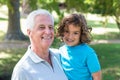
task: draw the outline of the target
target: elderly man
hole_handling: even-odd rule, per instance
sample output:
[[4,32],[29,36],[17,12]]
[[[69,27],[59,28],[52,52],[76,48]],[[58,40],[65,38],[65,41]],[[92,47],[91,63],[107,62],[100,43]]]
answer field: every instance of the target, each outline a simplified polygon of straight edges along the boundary
[[42,9],[41,9],[33,11],[29,14],[26,21],[27,33],[29,37],[31,45],[30,43],[30,47],[29,45],[27,52],[25,54],[21,59],[16,65],[13,71],[12,77],[11,80],[67,80],[67,77],[66,77],[59,61],[58,55],[58,51],[54,49],[49,49],[54,39],[54,19],[52,15],[46,10]]

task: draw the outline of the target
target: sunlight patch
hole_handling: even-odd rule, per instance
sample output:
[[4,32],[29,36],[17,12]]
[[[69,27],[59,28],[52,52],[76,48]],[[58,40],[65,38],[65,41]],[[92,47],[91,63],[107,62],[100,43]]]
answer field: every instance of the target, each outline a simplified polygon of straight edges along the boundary
[[9,58],[10,56],[10,54],[6,54],[5,52],[0,52],[0,58]]
[[106,33],[113,32],[119,32],[119,30],[118,29],[110,28],[104,28],[100,27],[102,28],[92,28],[92,33],[95,34],[101,35]]

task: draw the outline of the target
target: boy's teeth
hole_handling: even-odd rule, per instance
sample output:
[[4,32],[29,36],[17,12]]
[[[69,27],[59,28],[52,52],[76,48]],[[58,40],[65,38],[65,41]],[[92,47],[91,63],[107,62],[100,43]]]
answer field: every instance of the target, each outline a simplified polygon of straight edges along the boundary
[[67,40],[71,42],[73,40]]

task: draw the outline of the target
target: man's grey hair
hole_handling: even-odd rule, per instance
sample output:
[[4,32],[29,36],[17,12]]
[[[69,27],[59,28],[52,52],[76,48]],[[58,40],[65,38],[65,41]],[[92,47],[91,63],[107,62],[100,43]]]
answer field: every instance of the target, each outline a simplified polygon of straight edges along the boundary
[[35,24],[34,25],[34,20],[37,15],[42,15],[40,14],[45,15],[51,16],[50,17],[52,20],[54,25],[54,18],[50,12],[44,9],[37,9],[39,10],[35,10],[30,13],[27,17],[26,22],[26,29],[32,29],[33,28]]

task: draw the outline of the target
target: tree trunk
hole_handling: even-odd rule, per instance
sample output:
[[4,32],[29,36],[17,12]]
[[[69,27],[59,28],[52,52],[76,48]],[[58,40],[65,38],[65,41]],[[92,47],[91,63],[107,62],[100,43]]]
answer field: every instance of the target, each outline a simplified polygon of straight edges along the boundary
[[120,22],[117,21],[117,23],[116,21],[119,31],[120,34]]
[[7,33],[5,37],[5,40],[25,40],[26,38],[24,34],[22,32],[20,26],[20,14],[19,7],[20,3],[19,5],[19,0],[10,0],[10,3],[11,7],[8,6],[8,17],[9,15],[8,22],[8,28]]
[[115,15],[115,19],[117,26],[119,30],[119,34],[120,32],[120,19],[118,15]]

